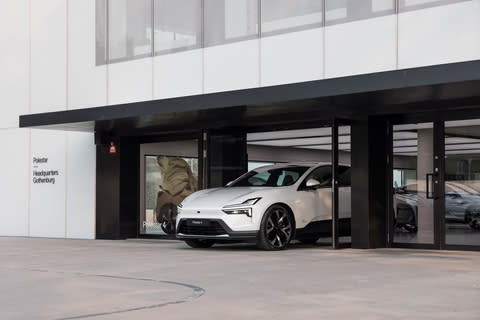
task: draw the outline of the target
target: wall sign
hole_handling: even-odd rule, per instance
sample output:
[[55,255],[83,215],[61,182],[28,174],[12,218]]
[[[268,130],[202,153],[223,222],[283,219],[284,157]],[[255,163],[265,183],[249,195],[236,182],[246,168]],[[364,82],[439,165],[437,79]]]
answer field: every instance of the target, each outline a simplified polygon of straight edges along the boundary
[[55,184],[56,179],[59,175],[59,170],[53,170],[48,167],[48,158],[44,157],[33,157],[33,170],[32,175],[33,179],[32,180],[34,184]]

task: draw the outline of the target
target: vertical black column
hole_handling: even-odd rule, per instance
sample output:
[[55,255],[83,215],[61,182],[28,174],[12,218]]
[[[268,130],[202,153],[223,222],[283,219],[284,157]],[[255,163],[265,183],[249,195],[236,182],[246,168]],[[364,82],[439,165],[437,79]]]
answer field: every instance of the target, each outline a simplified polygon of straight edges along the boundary
[[247,171],[248,167],[246,140],[246,132],[224,131],[209,131],[207,135],[207,171],[207,183],[208,187],[220,187],[235,179]]
[[339,248],[339,212],[338,177],[338,141],[338,121],[335,119],[333,119],[332,124],[332,148],[331,152],[332,162],[332,246],[335,250]]
[[385,182],[389,173],[387,164],[388,146],[388,140],[387,122],[382,119],[371,119],[366,118],[352,121],[351,134],[351,144],[352,152],[351,156],[352,168],[352,192],[351,190],[352,212],[351,226],[352,232],[352,248],[370,248],[385,247],[387,243],[387,227],[386,223],[389,210],[387,198],[389,193],[385,186]]
[[96,239],[119,239],[120,226],[119,213],[120,207],[120,154],[109,154],[107,144],[99,144],[96,148],[96,224]]
[[139,185],[140,181],[140,160],[139,156],[140,152],[139,144],[136,138],[125,138],[121,137],[120,164],[120,229],[119,234],[120,238],[130,238],[138,236],[139,228],[139,213],[140,189]]
[[434,199],[434,246],[438,249],[444,249],[446,241],[445,228],[445,132],[444,121],[440,120],[436,120],[434,123],[434,157],[433,161],[434,165],[434,177],[433,181]]
[[139,197],[139,145],[135,139],[130,138],[114,139],[116,147],[116,154],[109,154],[109,144],[111,139],[104,138],[97,146],[96,191],[96,239],[121,239],[137,236]]

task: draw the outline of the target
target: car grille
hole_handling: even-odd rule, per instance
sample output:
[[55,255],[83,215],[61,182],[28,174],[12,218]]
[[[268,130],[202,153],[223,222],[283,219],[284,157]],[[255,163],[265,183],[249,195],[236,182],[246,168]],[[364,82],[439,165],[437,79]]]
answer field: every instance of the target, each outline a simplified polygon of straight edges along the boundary
[[228,234],[218,221],[207,220],[203,220],[204,224],[202,225],[193,225],[187,220],[181,220],[178,230],[178,233],[189,235],[217,235]]

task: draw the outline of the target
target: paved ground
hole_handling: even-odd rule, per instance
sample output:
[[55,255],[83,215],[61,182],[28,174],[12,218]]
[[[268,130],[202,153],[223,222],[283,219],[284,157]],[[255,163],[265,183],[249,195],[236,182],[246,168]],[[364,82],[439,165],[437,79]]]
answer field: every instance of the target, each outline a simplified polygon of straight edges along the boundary
[[205,250],[188,249],[182,242],[137,240],[125,241],[92,241],[12,238],[0,238],[0,319],[230,319],[450,319],[480,319],[480,252],[448,252],[390,249],[364,251],[347,249],[335,251],[322,247],[295,245],[289,250],[278,252],[262,252],[251,246],[221,246]]

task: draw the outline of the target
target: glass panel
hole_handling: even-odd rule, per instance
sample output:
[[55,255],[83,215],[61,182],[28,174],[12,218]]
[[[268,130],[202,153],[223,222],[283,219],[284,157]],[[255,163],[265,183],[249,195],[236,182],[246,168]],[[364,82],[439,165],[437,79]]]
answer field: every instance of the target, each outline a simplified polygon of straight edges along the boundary
[[277,163],[278,162],[269,162],[253,161],[249,161],[248,164],[248,171],[251,171],[260,167],[269,165],[273,165]]
[[376,17],[395,13],[395,0],[361,0],[363,1],[355,0],[326,0],[326,24],[329,25]]
[[210,46],[258,37],[258,0],[204,0],[204,28],[205,46]]
[[107,63],[106,54],[107,56],[106,50],[107,46],[106,42],[107,36],[106,38],[107,22],[107,0],[96,0],[96,27],[95,31],[96,35],[96,65],[102,65]]
[[319,0],[298,0],[294,1],[288,0],[262,0],[262,35],[273,33],[290,32],[309,28],[320,27],[322,26],[323,18],[323,1]]
[[178,205],[185,198],[192,193],[198,190],[198,158],[186,158],[166,156],[145,156],[145,210],[144,214],[141,218],[141,233],[162,235],[174,233]]
[[109,0],[109,56],[110,62],[126,60],[141,57],[151,56],[152,50],[152,12],[150,0]]
[[[393,139],[393,164],[394,168],[393,173],[393,187],[395,192],[394,199],[394,242],[401,243],[433,244],[434,240],[434,215],[433,200],[427,198],[427,182],[426,178],[427,174],[433,173],[433,123],[423,123],[419,124],[400,125],[394,126]],[[428,188],[432,189],[431,180]]]
[[346,143],[342,141],[346,141],[350,142],[351,138],[350,134],[351,128],[350,126],[340,126],[339,129],[339,203],[339,229],[340,233],[339,242],[346,244],[351,244],[351,168],[350,170],[351,162],[351,148],[350,143]]
[[470,0],[399,0],[399,11],[401,12],[426,8],[438,6],[447,5],[454,3],[462,2],[467,1],[472,1]]
[[461,245],[480,245],[480,120],[469,120],[467,121],[456,121],[446,122],[445,127],[445,200],[446,244]]
[[155,52],[157,53],[184,50],[201,47],[202,33],[202,10],[201,1],[197,0],[154,0],[154,26]]

